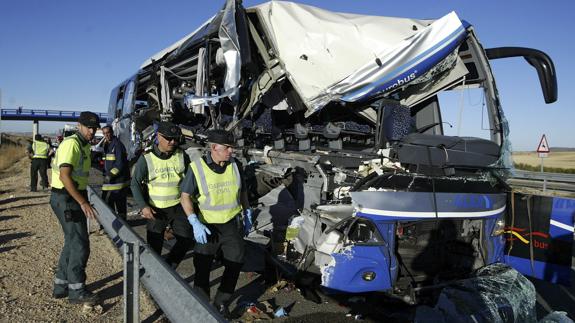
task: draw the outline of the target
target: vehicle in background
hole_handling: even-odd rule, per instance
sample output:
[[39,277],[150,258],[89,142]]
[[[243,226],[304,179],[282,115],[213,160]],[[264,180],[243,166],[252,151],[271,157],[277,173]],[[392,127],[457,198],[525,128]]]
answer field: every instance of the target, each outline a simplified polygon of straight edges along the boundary
[[[537,70],[546,104],[558,99],[554,66],[548,55],[535,49],[511,47],[485,49],[478,40],[474,27],[452,12],[434,21],[337,13],[305,5],[272,1],[245,10],[239,2],[229,0],[221,11],[194,32],[145,61],[137,72],[112,90],[109,105],[109,123],[128,150],[129,159],[135,159],[154,142],[156,121],[167,120],[180,124],[190,143],[204,144],[207,131],[218,127],[232,131],[237,139],[236,157],[244,162],[252,202],[264,201],[257,218],[258,224],[250,236],[269,240],[277,263],[283,269],[316,273],[324,287],[345,292],[383,291],[415,303],[417,294],[430,286],[467,276],[473,270],[492,263],[520,261],[517,269],[538,277],[546,261],[527,257],[506,253],[506,242],[534,230],[510,226],[513,221],[526,215],[514,213],[515,196],[505,181],[512,169],[508,128],[489,60],[522,56]],[[464,108],[457,105],[458,97],[473,96],[480,104],[475,128],[460,120]],[[550,210],[545,216],[558,216]]]
[[77,126],[75,125],[65,124],[63,129],[61,131],[61,136],[64,138],[69,136],[75,134],[77,130]]
[[104,154],[104,136],[102,130],[98,129],[95,134],[91,142],[91,156],[92,166],[98,169],[103,170],[104,162],[103,158]]

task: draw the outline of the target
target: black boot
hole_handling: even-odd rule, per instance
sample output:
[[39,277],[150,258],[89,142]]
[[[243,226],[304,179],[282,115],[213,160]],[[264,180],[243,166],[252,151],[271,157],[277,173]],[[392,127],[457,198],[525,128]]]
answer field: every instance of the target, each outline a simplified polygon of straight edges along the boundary
[[71,292],[68,299],[71,304],[77,304],[94,305],[98,303],[99,299],[98,295],[94,294],[88,290],[82,289],[83,290],[76,291],[72,294]]
[[224,318],[229,319],[231,315],[228,308],[228,303],[232,295],[231,293],[226,293],[219,290],[218,290],[215,296],[213,305]]
[[53,298],[57,299],[61,299],[67,297],[68,297],[68,288],[67,284],[54,284],[52,295]]

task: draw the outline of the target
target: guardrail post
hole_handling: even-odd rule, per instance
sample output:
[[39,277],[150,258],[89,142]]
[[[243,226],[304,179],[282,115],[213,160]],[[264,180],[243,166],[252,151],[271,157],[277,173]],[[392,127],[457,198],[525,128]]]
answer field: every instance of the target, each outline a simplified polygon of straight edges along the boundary
[[124,267],[123,276],[124,280],[123,284],[124,306],[124,323],[134,323],[139,322],[139,266],[140,268],[139,252],[140,246],[138,241],[133,242],[125,242],[123,249]]

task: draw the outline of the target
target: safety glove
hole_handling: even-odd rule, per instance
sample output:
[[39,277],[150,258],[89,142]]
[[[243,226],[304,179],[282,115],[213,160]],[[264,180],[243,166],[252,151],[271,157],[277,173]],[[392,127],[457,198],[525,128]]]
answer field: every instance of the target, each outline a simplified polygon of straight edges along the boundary
[[188,222],[192,225],[194,236],[195,239],[197,243],[203,244],[207,242],[207,235],[211,234],[210,230],[202,223],[201,223],[196,214],[193,213],[188,216]]
[[253,221],[252,214],[253,216],[253,211],[251,208],[243,209],[244,232],[244,236],[247,236],[253,225]]

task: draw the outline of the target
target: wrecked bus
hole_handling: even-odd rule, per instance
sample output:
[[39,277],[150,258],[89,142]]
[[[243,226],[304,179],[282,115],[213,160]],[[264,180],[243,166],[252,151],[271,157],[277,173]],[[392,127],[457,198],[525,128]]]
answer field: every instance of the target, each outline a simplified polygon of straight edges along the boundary
[[[290,2],[273,1],[245,9],[239,2],[228,0],[222,10],[189,35],[145,61],[138,72],[112,90],[108,118],[133,160],[153,142],[157,120],[171,120],[183,128],[190,154],[197,154],[209,129],[222,128],[233,132],[238,145],[235,156],[245,164],[251,202],[258,207],[257,222],[248,240],[272,246],[275,263],[287,270],[316,273],[324,287],[345,292],[385,291],[412,302],[419,288],[464,277],[470,272],[488,264],[520,259],[522,272],[539,266],[537,259],[506,254],[506,243],[534,238],[515,225],[520,216],[514,210],[523,200],[505,183],[512,169],[508,128],[489,60],[521,56],[536,69],[546,104],[558,99],[554,65],[548,55],[535,49],[513,47],[485,49],[478,40],[474,27],[452,12],[434,21],[338,13]],[[483,137],[449,133],[454,120],[446,116],[454,100],[442,102],[444,94],[472,92],[481,99]],[[555,219],[569,229],[559,235],[572,234],[573,220],[566,216]]]

